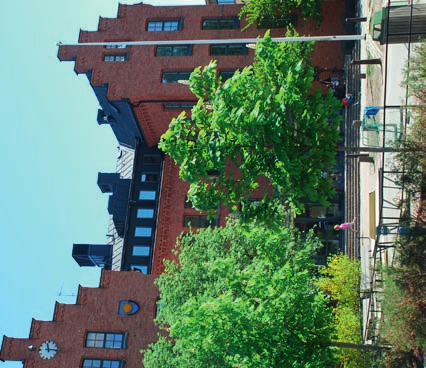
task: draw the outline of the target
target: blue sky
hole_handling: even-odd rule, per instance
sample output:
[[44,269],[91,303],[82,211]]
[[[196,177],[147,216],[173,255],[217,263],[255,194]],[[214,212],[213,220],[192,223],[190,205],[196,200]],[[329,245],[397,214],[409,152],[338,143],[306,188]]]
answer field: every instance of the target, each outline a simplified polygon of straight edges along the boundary
[[[80,268],[71,257],[72,243],[105,243],[108,223],[107,195],[102,195],[96,183],[98,172],[114,172],[118,152],[116,141],[109,126],[98,126],[96,119],[98,104],[85,76],[77,76],[73,70],[73,62],[59,63],[56,42],[76,43],[80,29],[96,30],[99,16],[117,17],[118,0],[46,0],[2,1],[0,16],[0,27],[2,38],[2,56],[0,60],[1,134],[0,155],[2,174],[0,197],[1,210],[0,231],[2,235],[0,263],[0,336],[28,338],[31,319],[52,320],[55,301],[74,303],[78,285],[97,287],[99,282],[100,269]],[[22,367],[22,363],[0,363],[1,368]],[[121,1],[130,4],[135,1]],[[189,4],[188,0],[179,4]]]

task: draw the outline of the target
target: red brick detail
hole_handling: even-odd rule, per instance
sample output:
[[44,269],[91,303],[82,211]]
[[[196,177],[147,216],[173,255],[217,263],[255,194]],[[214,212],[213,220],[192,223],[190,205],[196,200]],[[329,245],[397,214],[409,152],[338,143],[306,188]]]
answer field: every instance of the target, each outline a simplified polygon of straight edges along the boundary
[[146,141],[147,145],[151,147],[158,143],[158,135],[155,134],[154,123],[151,117],[149,110],[149,106],[140,102],[134,109],[135,114],[142,130]]
[[176,200],[173,196],[173,188],[177,180],[180,180],[178,176],[178,168],[170,157],[171,156],[166,156],[164,161],[162,183],[159,210],[156,240],[152,273],[155,275],[159,275],[164,271],[164,267],[163,263],[164,259],[170,259],[171,250],[174,246],[174,243],[170,244],[169,239],[171,227],[171,211],[172,201]]
[[30,338],[35,338],[35,339],[39,338],[40,335],[41,321],[36,320],[33,318],[32,320],[30,332]]
[[[82,288],[87,295],[87,304],[81,305],[69,304],[56,306],[55,311],[56,316],[60,310],[64,310],[63,321],[39,321],[33,320],[31,330],[30,337],[25,339],[4,337],[1,347],[0,359],[7,360],[24,360],[24,368],[43,368],[80,367],[83,357],[97,357],[101,359],[126,360],[125,368],[140,368],[142,357],[139,351],[146,348],[157,339],[158,329],[154,323],[155,306],[159,296],[159,292],[152,275],[145,275],[139,272],[102,271],[102,288]],[[88,331],[127,333],[126,349],[109,349],[89,348],[85,347],[86,336]],[[49,360],[42,359],[38,352],[40,345],[47,340],[53,340],[58,345],[58,352],[55,357]],[[139,310],[133,315],[119,315],[119,304],[121,300],[131,300],[139,306]],[[37,349],[31,352],[28,348],[29,345],[34,345]]]
[[64,321],[65,305],[61,303],[57,302],[56,301],[55,306],[53,320],[58,322],[62,322]]
[[79,284],[77,299],[77,303],[78,305],[82,305],[86,304],[87,300],[87,288],[83,287],[80,285]]

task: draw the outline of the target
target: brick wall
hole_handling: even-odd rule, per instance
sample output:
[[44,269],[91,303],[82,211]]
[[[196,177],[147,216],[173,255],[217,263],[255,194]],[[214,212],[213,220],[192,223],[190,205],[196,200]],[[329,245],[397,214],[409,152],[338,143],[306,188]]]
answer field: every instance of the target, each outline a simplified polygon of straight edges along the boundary
[[[156,304],[159,294],[157,287],[153,283],[155,277],[136,272],[103,271],[99,288],[93,288],[79,287],[78,295],[76,304],[66,304],[56,303],[53,321],[39,321],[33,319],[28,339],[21,339],[4,337],[0,356],[1,360],[25,360],[24,367],[42,368],[81,367],[83,357],[116,360],[126,360],[125,368],[132,368],[141,367],[142,356],[138,351],[157,339],[157,329],[153,321],[155,316]],[[126,349],[87,348],[84,343],[88,331],[93,332],[104,332],[127,333]],[[58,354],[50,360],[44,360],[39,356],[38,349],[43,342],[48,340],[54,341],[58,347]],[[118,315],[119,305],[120,300],[131,300],[137,303],[139,309],[134,315]],[[37,346],[37,351],[31,352],[26,348],[30,345]]]

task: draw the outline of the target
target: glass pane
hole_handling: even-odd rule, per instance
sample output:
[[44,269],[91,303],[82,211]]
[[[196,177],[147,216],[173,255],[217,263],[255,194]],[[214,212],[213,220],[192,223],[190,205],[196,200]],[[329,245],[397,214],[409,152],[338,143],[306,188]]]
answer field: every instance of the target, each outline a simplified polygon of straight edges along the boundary
[[173,56],[184,56],[188,55],[188,46],[184,45],[180,46],[177,46],[173,47]]
[[148,227],[136,227],[135,232],[135,236],[139,237],[147,237],[151,236],[152,232],[152,228]]
[[158,46],[157,49],[156,55],[159,56],[171,56],[172,54],[172,47],[170,46]]
[[210,226],[210,222],[211,221],[207,220],[207,216],[200,216],[200,222],[199,226],[202,227],[208,227]]
[[162,76],[162,83],[177,83],[178,77],[178,73],[176,72],[164,72]]
[[191,72],[180,72],[179,75],[179,80],[189,80],[190,78]]
[[137,212],[137,218],[153,218],[154,212],[154,210],[152,209],[138,209]]
[[258,28],[275,28],[275,23],[273,18],[265,18],[261,20],[258,25]]
[[102,367],[102,361],[100,360],[92,360],[92,366],[93,368],[97,368]]
[[141,181],[144,182],[154,182],[158,181],[158,174],[150,173],[143,173],[142,176]]
[[198,227],[198,216],[185,216],[184,221],[184,226],[189,227]]
[[234,19],[221,19],[220,22],[220,29],[234,29],[235,21]]
[[147,274],[148,266],[144,265],[136,264],[131,264],[131,268],[137,271],[139,271],[145,274]]
[[244,48],[243,45],[239,44],[234,44],[236,45],[229,45],[228,48],[228,55],[242,55],[243,53]]
[[226,55],[227,49],[225,45],[215,45],[211,46],[211,55]]
[[174,31],[178,30],[178,21],[165,21],[163,30],[166,31]]
[[139,200],[155,200],[156,196],[156,192],[154,191],[140,191]]
[[220,73],[221,78],[222,82],[224,82],[229,79],[234,75],[234,71],[224,71]]
[[150,248],[151,247],[145,246],[139,246],[135,245],[134,247],[133,245],[133,251],[132,255],[135,256],[149,256]]
[[159,21],[153,21],[148,23],[148,31],[161,31],[162,29],[163,22]]
[[110,367],[113,368],[120,368],[120,362],[118,361],[112,361]]
[[214,19],[212,20],[204,20],[203,23],[202,28],[205,30],[213,30],[218,28],[218,21]]

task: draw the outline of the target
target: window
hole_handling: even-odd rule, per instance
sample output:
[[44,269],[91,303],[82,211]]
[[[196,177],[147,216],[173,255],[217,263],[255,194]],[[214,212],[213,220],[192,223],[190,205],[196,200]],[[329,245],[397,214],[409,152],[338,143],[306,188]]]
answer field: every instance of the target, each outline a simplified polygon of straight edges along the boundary
[[137,303],[133,301],[129,300],[121,300],[119,303],[118,314],[121,315],[131,315],[136,313],[139,309],[139,307]]
[[110,54],[108,55],[104,55],[104,61],[109,62],[122,62],[127,60],[128,58],[128,54]]
[[88,332],[86,339],[86,347],[104,348],[108,348],[117,349],[125,348],[125,341],[126,333],[115,333],[93,332]]
[[156,192],[154,191],[147,191],[141,190],[139,196],[139,200],[155,200],[156,196]]
[[156,52],[156,56],[184,56],[191,55],[192,51],[192,45],[177,45],[173,46],[157,46]]
[[184,221],[184,226],[186,227],[190,227],[205,228],[210,226],[212,227],[216,227],[217,225],[217,219],[213,219],[209,220],[208,221],[207,216],[200,215],[198,216],[185,216]]
[[153,218],[154,214],[154,210],[152,209],[145,209],[139,208],[137,211],[137,218]]
[[158,155],[144,155],[143,159],[143,163],[146,164],[157,164],[157,165],[161,163],[161,157]]
[[247,49],[246,44],[221,44],[217,45],[212,45],[210,49],[210,55],[246,55],[247,53]]
[[189,197],[186,197],[185,204],[184,203],[184,208],[193,208],[192,200],[191,202],[188,198]]
[[231,70],[233,71],[220,71],[219,75],[221,79],[222,82],[224,82],[229,79],[232,78],[235,72],[235,70]]
[[124,366],[123,361],[121,360],[114,360],[94,359],[84,359],[83,363],[82,368],[123,368]]
[[228,29],[235,29],[239,28],[239,23],[238,18],[221,18],[217,19],[205,19],[202,24],[202,29],[205,30]]
[[191,109],[196,105],[193,103],[164,103],[163,106],[163,108],[168,109]]
[[191,73],[192,72],[188,72],[184,71],[185,72],[163,72],[162,77],[162,83],[178,83],[178,81],[182,80],[186,81],[189,80]]
[[143,182],[157,182],[158,180],[158,174],[154,173],[142,173],[141,180]]
[[135,256],[149,256],[150,251],[150,247],[148,246],[134,245],[133,247],[133,251],[132,255]]
[[133,271],[137,271],[142,273],[147,274],[148,270],[148,266],[146,265],[134,264],[130,264],[131,268]]
[[127,48],[127,44],[123,43],[117,44],[117,43],[115,44],[105,45],[105,48],[112,49],[118,49]]
[[164,31],[174,31],[181,30],[182,28],[182,20],[173,20],[169,21],[163,20],[159,20],[157,21],[149,21],[148,24],[147,29],[149,32]]
[[152,233],[152,228],[150,227],[136,227],[135,230],[135,236],[138,237],[150,237]]
[[291,16],[287,17],[269,18],[264,18],[258,22],[258,28],[263,28],[261,29],[270,28],[286,28],[290,25],[296,26],[297,24],[297,17],[295,16]]

